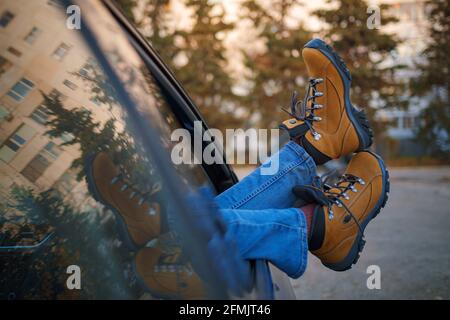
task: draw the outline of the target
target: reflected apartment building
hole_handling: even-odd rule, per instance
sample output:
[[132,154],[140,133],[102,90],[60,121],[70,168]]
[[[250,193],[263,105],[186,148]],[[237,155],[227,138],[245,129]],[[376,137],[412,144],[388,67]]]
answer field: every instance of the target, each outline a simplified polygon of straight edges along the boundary
[[[383,31],[397,35],[402,41],[398,48],[398,53],[390,63],[406,66],[408,68],[398,71],[397,76],[401,79],[411,79],[418,76],[418,71],[415,63],[423,62],[422,52],[426,47],[428,39],[428,21],[427,17],[429,9],[425,0],[381,0],[378,2],[388,5],[390,14],[398,19],[397,23],[385,26]],[[426,107],[429,102],[429,97],[418,98],[404,97],[409,100],[407,109],[394,107],[387,110],[383,109],[377,113],[377,118],[390,124],[386,134],[390,138],[388,143],[381,146],[379,152],[383,154],[386,158],[392,158],[404,156],[418,156],[423,154],[424,150],[417,142],[415,137],[417,128],[422,124],[420,119],[422,110]]]
[[56,1],[40,0],[27,1],[25,8],[23,2],[11,1],[1,1],[0,6],[0,180],[0,200],[3,210],[7,210],[6,205],[11,200],[11,190],[16,186],[31,188],[38,193],[52,188],[78,207],[89,205],[89,198],[84,197],[86,190],[84,181],[79,182],[73,177],[77,174],[71,167],[72,161],[80,156],[78,145],[60,146],[72,138],[70,134],[64,134],[59,137],[52,138],[46,133],[48,129],[45,124],[49,119],[48,109],[43,103],[45,94],[52,98],[59,97],[66,109],[83,107],[95,114],[95,119],[108,119],[109,115],[101,107],[101,103],[86,90],[81,75],[87,72],[86,67],[90,62],[89,52],[75,31],[66,28],[63,8]]

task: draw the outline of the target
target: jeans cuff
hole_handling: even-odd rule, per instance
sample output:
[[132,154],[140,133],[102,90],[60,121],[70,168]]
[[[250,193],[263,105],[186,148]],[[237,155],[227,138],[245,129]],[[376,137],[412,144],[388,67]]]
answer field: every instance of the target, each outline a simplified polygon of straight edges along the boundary
[[307,265],[308,261],[308,242],[307,227],[306,218],[302,210],[299,208],[298,220],[299,218],[298,227],[299,232],[300,246],[299,265],[296,272],[294,274],[288,275],[292,278],[296,279],[303,275],[306,270]]

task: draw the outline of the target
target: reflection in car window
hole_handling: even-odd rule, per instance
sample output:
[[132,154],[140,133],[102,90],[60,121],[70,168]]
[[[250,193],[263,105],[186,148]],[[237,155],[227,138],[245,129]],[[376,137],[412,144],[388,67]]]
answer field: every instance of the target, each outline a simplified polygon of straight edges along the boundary
[[[10,1],[0,2],[0,12],[5,12],[14,18],[17,28],[0,28],[2,71],[0,75],[0,231],[0,299],[31,298],[48,299],[107,298],[204,298],[207,290],[181,248],[179,236],[173,230],[174,220],[169,216],[171,195],[165,191],[164,183],[151,157],[143,148],[141,138],[134,135],[126,113],[118,101],[116,92],[77,31],[65,29],[65,17],[59,7],[51,6],[46,0],[24,1]],[[149,125],[157,128],[160,140],[169,153],[171,148],[170,133],[180,126],[153,77],[143,65],[137,64],[139,72],[129,66],[120,53],[112,49],[108,53],[121,73],[129,77],[127,90],[144,100],[140,112]],[[177,173],[191,189],[203,186],[209,182],[200,166],[177,166]],[[72,265],[80,267],[82,290],[69,290],[67,268]],[[20,57],[8,51],[9,46],[23,52]],[[31,34],[40,41],[30,41],[30,30],[40,30]]]

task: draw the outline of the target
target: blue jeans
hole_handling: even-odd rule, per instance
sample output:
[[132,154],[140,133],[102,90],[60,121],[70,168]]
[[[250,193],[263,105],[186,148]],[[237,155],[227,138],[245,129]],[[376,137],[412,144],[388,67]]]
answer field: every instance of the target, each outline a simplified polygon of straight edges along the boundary
[[[299,278],[306,270],[308,248],[306,220],[302,211],[298,208],[293,207],[296,198],[292,192],[293,186],[311,184],[316,174],[316,166],[313,160],[302,147],[293,142],[289,142],[278,153],[279,168],[278,172],[272,175],[261,175],[261,167],[257,169],[238,183],[215,198],[222,219],[227,227],[226,237],[235,242],[242,256],[246,259],[263,259],[269,261],[293,278]],[[268,161],[274,161],[271,157]],[[261,166],[269,164],[267,162]]]

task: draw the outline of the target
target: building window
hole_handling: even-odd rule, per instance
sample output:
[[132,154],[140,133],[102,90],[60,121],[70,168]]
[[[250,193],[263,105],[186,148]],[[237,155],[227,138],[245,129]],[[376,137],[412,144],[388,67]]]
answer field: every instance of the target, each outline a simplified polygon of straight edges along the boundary
[[25,78],[23,78],[13,86],[7,94],[7,95],[13,99],[18,102],[22,101],[28,94],[32,89],[34,86],[33,82]]
[[32,112],[30,116],[33,120],[42,125],[46,125],[47,122],[49,117],[49,110],[44,105],[40,105]]
[[13,55],[17,57],[21,57],[22,53],[20,51],[13,47],[8,47],[7,51]]
[[43,172],[49,167],[50,163],[46,158],[39,153],[34,157],[22,171],[21,174],[31,182],[35,182],[43,173]]
[[61,0],[48,0],[47,3],[52,6],[58,7],[59,8],[63,8],[63,6],[60,1]]
[[403,128],[406,129],[411,129],[416,127],[419,126],[419,118],[414,116],[404,116],[403,119]]
[[24,144],[32,138],[35,133],[34,129],[24,124],[0,147],[0,160],[7,162],[9,162]]
[[1,75],[7,71],[12,65],[12,63],[8,60],[7,59],[0,55],[0,75]]
[[66,96],[64,95],[56,89],[52,89],[48,96],[50,99],[54,100],[58,98],[60,101],[64,101],[66,98]]
[[73,134],[65,132],[66,133],[64,133],[60,136],[61,140],[65,143],[71,142],[75,138]]
[[39,35],[41,31],[36,27],[33,27],[30,31],[23,40],[29,44],[33,44],[36,39]]
[[14,17],[14,14],[7,10],[3,12],[0,17],[0,27],[5,28],[11,21]]
[[70,81],[66,79],[66,80],[63,81],[63,84],[72,90],[76,90],[77,89],[77,85]]
[[2,106],[0,106],[0,123],[4,121],[9,121],[12,119],[11,112],[10,114],[9,110]]
[[59,147],[53,142],[49,142],[44,148],[42,151],[47,157],[54,160],[60,155],[61,151]]
[[97,106],[100,106],[101,105],[101,101],[97,98],[99,97],[91,97],[89,100],[94,104]]
[[88,70],[89,66],[87,65],[83,65],[85,66],[81,67],[78,73],[80,76],[84,77],[88,77],[89,73],[89,68]]
[[60,61],[65,57],[68,52],[69,48],[70,49],[69,45],[65,44],[66,43],[61,43],[56,49],[53,53],[52,56],[56,59]]
[[49,142],[28,164],[22,171],[21,174],[31,182],[35,182],[54,161],[56,160],[60,153],[60,149],[52,142]]

